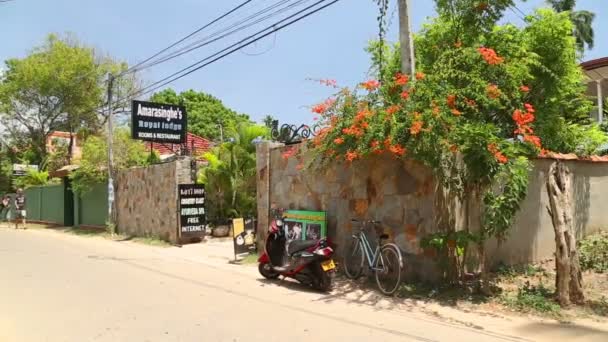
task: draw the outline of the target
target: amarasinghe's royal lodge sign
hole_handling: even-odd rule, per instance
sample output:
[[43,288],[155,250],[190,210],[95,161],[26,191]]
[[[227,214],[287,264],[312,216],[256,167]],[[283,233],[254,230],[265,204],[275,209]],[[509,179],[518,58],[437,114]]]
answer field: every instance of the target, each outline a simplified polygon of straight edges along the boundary
[[180,144],[186,142],[187,115],[185,107],[181,106],[140,101],[132,101],[132,139],[164,143]]

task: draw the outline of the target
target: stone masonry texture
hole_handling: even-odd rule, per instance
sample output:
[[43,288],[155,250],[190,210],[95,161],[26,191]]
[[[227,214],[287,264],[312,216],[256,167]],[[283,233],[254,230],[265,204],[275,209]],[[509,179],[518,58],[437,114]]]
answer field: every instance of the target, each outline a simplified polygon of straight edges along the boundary
[[116,196],[117,226],[118,232],[129,236],[154,237],[173,243],[179,243],[178,222],[178,199],[177,184],[193,184],[189,158],[183,158],[172,162],[119,171],[116,178]]

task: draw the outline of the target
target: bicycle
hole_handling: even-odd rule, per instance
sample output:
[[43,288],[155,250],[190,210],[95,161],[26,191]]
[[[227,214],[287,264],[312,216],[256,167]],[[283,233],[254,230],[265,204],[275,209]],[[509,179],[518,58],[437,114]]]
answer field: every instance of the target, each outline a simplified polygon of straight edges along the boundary
[[398,246],[393,243],[382,243],[388,238],[388,234],[381,234],[378,238],[376,249],[373,250],[367,237],[364,231],[369,224],[376,226],[381,223],[378,221],[358,221],[353,219],[352,222],[361,223],[359,232],[352,235],[352,243],[347,248],[344,255],[344,270],[347,277],[351,279],[356,279],[360,277],[366,261],[370,271],[374,272],[377,284],[382,293],[386,295],[391,295],[395,293],[399,286],[401,281],[401,274],[403,266],[403,260],[401,252]]

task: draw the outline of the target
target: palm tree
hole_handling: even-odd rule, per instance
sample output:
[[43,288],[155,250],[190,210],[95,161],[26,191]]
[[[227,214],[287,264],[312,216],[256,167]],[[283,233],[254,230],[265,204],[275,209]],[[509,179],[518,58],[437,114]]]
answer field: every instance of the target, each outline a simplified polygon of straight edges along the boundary
[[272,126],[273,122],[275,119],[274,117],[270,115],[266,115],[263,119],[263,122],[265,126],[271,128]]
[[595,13],[584,10],[575,11],[574,8],[576,4],[576,0],[546,0],[553,8],[557,12],[562,12],[569,11],[571,19],[574,25],[574,30],[573,34],[576,39],[578,50],[582,53],[585,49],[585,44],[589,49],[593,49],[594,43],[594,32],[592,24],[595,17]]
[[208,162],[208,166],[202,170],[199,181],[206,184],[206,188],[209,194],[209,199],[212,207],[209,213],[213,220],[222,223],[230,218],[254,214],[256,193],[256,151],[253,142],[256,138],[268,136],[268,127],[244,123],[237,126],[237,133],[226,142],[217,147],[211,152],[206,153],[204,157]]

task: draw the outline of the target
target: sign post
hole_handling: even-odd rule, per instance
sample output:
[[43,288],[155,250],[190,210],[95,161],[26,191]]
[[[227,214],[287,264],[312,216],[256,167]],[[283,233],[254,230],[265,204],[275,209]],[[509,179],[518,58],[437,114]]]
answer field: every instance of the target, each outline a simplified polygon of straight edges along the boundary
[[239,255],[255,253],[256,251],[256,241],[255,237],[256,233],[256,219],[248,219],[238,218],[233,220],[233,241],[234,247],[235,261],[237,260],[237,256]]
[[134,100],[132,103],[132,122],[131,126],[133,139],[153,142],[158,143],[182,144],[186,143],[187,119],[186,107],[177,105],[155,103],[143,101],[138,101]]
[[204,236],[206,227],[205,194],[204,184],[180,184],[178,189],[179,193],[180,223],[180,241],[186,241],[190,242],[202,240]]

